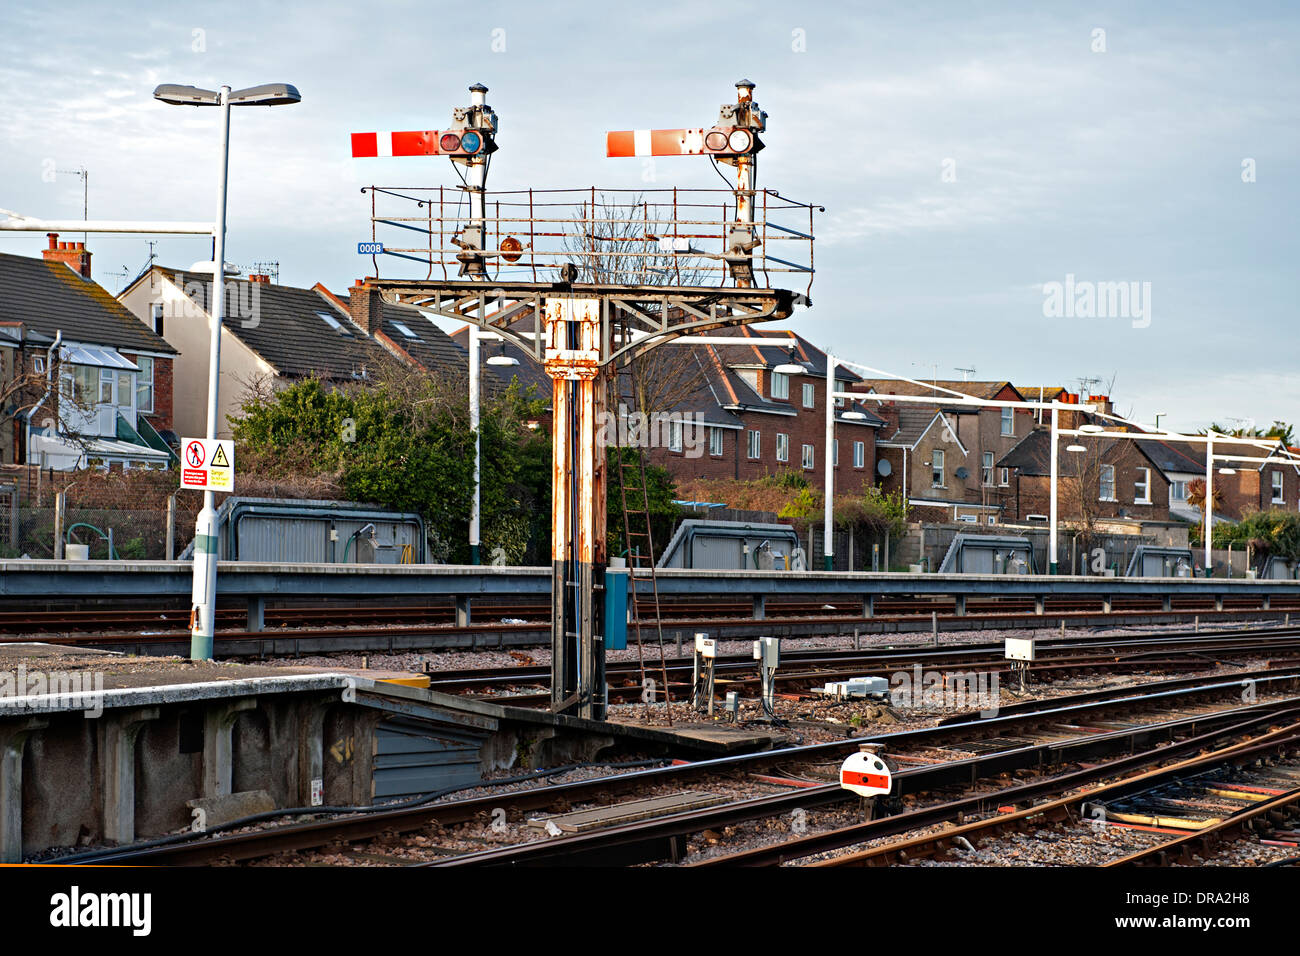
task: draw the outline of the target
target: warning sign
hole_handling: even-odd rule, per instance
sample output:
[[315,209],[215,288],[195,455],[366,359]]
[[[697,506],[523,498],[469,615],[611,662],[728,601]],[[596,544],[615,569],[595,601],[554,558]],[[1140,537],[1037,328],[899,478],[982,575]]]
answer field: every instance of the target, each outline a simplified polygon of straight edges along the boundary
[[234,449],[232,440],[187,439],[182,440],[181,487],[228,492],[234,491],[233,474]]

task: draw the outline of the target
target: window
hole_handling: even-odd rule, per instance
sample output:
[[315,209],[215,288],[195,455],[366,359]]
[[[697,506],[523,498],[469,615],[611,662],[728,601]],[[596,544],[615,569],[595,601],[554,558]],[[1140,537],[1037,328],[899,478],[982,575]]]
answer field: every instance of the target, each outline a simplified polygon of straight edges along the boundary
[[721,456],[723,453],[723,429],[711,426],[709,433],[709,451],[711,456]]
[[146,356],[137,356],[135,361],[140,371],[136,380],[136,406],[139,411],[150,413],[154,412],[154,358]]
[[935,449],[932,454],[932,487],[945,487],[944,474],[944,464],[945,454],[943,450]]
[[134,375],[129,372],[119,370],[116,374],[117,384],[117,398],[116,403],[118,407],[129,409],[133,407],[134,397]]
[[[840,392],[845,392],[849,390],[850,382],[846,380],[835,379],[835,391]],[[834,400],[835,407],[844,407],[846,399],[837,397]]]
[[1172,480],[1170,487],[1170,496],[1172,501],[1187,501],[1187,484],[1186,480]]
[[1010,407],[1005,407],[1001,409],[1001,434],[1004,436],[1014,436],[1014,409]]
[[33,369],[35,373],[40,374],[45,373],[45,360],[43,356],[34,356],[33,361]]
[[815,386],[809,382],[802,385],[802,403],[804,408],[811,409],[815,406]]
[[1101,465],[1100,470],[1100,481],[1099,496],[1100,500],[1109,501],[1115,501],[1115,470],[1113,465]]
[[683,424],[679,421],[670,421],[669,426],[669,439],[668,443],[669,451],[676,452],[681,452],[683,448]]
[[782,433],[778,433],[776,439],[776,460],[779,462],[787,462],[789,455],[788,449],[789,447],[789,435]]
[[97,399],[99,378],[98,369],[90,366],[73,365],[67,367],[67,371],[62,377],[60,393],[79,405],[94,405]]
[[982,484],[990,487],[993,483],[993,452],[982,452]]
[[339,322],[334,316],[327,312],[323,311],[317,311],[316,315],[320,318],[331,328],[342,335],[351,337],[352,333]]
[[832,439],[832,465],[837,467],[839,463],[838,456],[838,439]]
[[395,320],[390,323],[406,338],[419,341],[419,336],[410,329],[406,324]]
[[1283,473],[1278,471],[1271,472],[1272,494],[1272,503],[1284,503]]
[[1139,468],[1137,471],[1138,476],[1135,482],[1135,493],[1134,504],[1147,504],[1151,503],[1150,492],[1150,468]]
[[779,399],[788,399],[789,395],[789,375],[778,372],[773,372],[771,376],[771,397]]
[[854,468],[863,468],[865,465],[865,443],[861,441],[854,442],[853,459]]
[[757,430],[747,430],[747,457],[752,460],[760,459],[760,441],[761,433]]
[[100,369],[100,375],[98,401],[99,404],[113,404],[113,388],[115,373],[112,369]]
[[164,304],[161,302],[155,302],[151,304],[151,327],[154,333],[160,337],[164,337]]
[[808,444],[802,444],[802,468],[812,470],[815,466],[815,449],[814,445]]
[[999,469],[999,485],[1005,487],[1009,485],[1009,467],[1003,467]]

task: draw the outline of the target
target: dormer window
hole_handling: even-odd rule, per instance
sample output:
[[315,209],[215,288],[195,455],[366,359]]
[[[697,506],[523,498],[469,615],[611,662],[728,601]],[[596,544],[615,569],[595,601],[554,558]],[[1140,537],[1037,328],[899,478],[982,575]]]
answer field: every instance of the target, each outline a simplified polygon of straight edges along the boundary
[[317,311],[315,314],[320,318],[331,328],[342,335],[351,337],[353,333],[340,323],[336,317],[325,311]]

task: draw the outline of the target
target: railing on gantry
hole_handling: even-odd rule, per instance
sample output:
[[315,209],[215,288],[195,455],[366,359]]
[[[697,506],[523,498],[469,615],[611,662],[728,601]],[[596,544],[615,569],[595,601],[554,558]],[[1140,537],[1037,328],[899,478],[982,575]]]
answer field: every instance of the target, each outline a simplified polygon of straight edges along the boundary
[[[728,244],[737,219],[735,190],[670,188],[641,190],[588,188],[574,189],[529,189],[488,192],[485,197],[485,251],[489,281],[556,281],[560,267],[571,262],[579,268],[579,281],[621,285],[709,286],[729,283]],[[461,187],[369,187],[361,189],[371,197],[372,244],[369,248],[378,278],[380,255],[416,262],[426,267],[426,279],[455,279],[468,251],[460,235],[471,222],[469,190]],[[772,190],[755,191],[753,234],[759,243],[752,252],[756,286],[774,288],[773,272],[805,275],[810,291],[814,272],[814,215],[825,207],[789,199]]]

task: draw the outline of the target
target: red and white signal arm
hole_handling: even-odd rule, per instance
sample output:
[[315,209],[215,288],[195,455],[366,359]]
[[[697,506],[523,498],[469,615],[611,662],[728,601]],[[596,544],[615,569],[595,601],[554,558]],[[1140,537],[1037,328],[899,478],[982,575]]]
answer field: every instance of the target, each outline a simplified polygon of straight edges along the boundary
[[692,128],[661,130],[636,130],[612,131],[607,133],[607,157],[619,157],[697,155],[738,155],[754,152],[763,147],[754,131],[743,127],[715,127],[710,129]]
[[892,786],[892,777],[890,769],[877,754],[865,752],[858,752],[849,756],[841,766],[840,781],[842,788],[862,796],[875,796],[889,793]]

